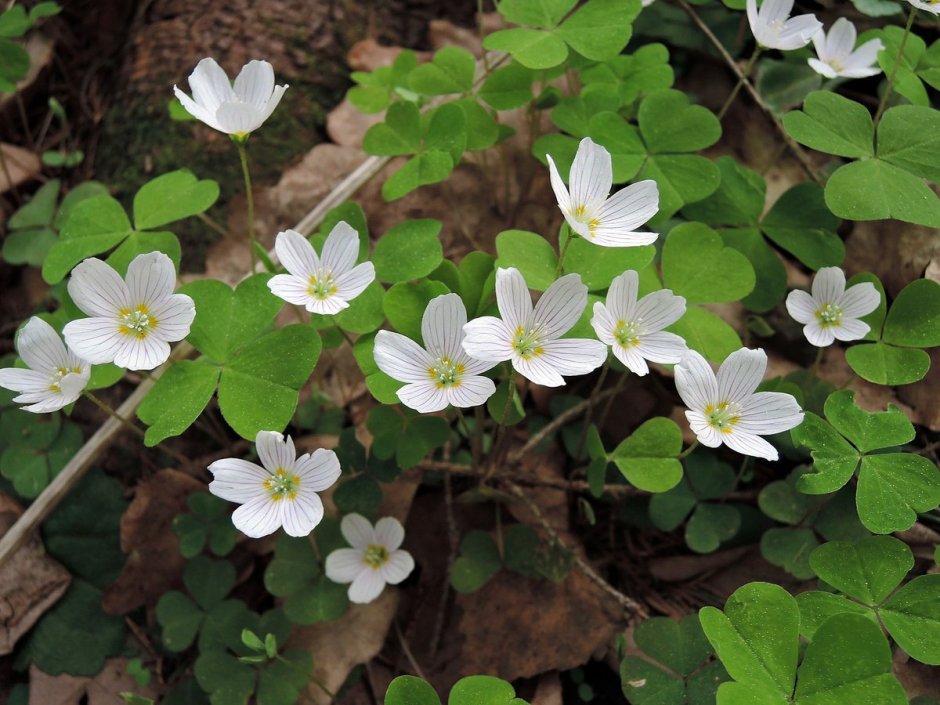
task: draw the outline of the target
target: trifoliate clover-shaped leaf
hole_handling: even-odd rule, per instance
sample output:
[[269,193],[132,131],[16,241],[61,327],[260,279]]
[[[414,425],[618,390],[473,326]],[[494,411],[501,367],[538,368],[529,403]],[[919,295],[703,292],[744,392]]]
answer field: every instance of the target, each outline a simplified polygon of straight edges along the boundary
[[917,577],[905,585],[884,602],[878,613],[891,636],[912,657],[924,663],[936,666],[940,664],[940,575],[932,574]]
[[913,567],[914,561],[911,551],[906,544],[890,536],[872,536],[853,543],[834,541],[822,545],[813,552],[810,561],[817,575],[828,584],[852,598],[868,606],[878,605],[895,590]]
[[544,237],[532,232],[521,230],[506,230],[496,236],[497,267],[514,267],[520,271],[528,285],[535,290],[544,291],[556,280],[557,258],[554,249]]
[[441,264],[442,258],[441,244],[438,237],[442,226],[440,221],[428,219],[406,221],[395,226],[385,233],[376,246],[372,258],[375,265],[377,278],[381,281],[391,284],[419,279],[431,273]]
[[615,448],[610,457],[630,483],[645,491],[657,493],[664,492],[676,486],[682,478],[682,463],[677,459],[682,449],[682,434],[678,426],[672,421],[664,417],[656,417],[645,422]]
[[488,533],[480,530],[474,530],[467,533],[461,541],[459,554],[451,570],[450,582],[456,591],[463,593],[473,592],[479,589],[489,581],[502,567],[502,560],[495,542]]
[[706,225],[699,223],[686,223],[673,228],[668,235],[663,248],[662,265],[664,284],[676,294],[685,297],[689,303],[714,303],[738,300],[752,291],[755,284],[755,275],[753,267],[748,259],[736,250],[725,246],[720,235]]
[[237,537],[237,532],[231,522],[230,507],[227,502],[205,492],[196,492],[187,497],[188,513],[178,515],[174,518],[173,529],[179,539],[181,554],[187,558],[193,558],[201,552],[206,544],[214,555],[222,557],[228,554],[234,547]]
[[462,47],[448,46],[436,51],[430,62],[419,65],[409,73],[409,87],[418,94],[430,96],[469,92],[473,85],[476,62],[472,54]]

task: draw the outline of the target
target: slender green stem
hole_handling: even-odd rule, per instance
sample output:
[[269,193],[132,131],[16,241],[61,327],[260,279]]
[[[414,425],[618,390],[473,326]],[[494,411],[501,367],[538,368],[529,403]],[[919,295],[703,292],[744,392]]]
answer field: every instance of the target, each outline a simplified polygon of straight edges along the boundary
[[245,141],[237,139],[234,141],[239,154],[243,175],[246,192],[248,229],[251,266],[253,272],[256,268],[257,263],[256,250],[256,244],[254,228],[254,210],[253,193]]
[[[108,404],[87,390],[82,393],[86,398],[93,402],[97,407],[116,420],[139,437],[145,438],[145,431],[139,427],[130,420],[122,416]],[[172,449],[159,442],[156,447],[165,452],[183,465],[189,464],[189,459]]]
[[555,276],[556,280],[560,276],[563,270],[564,260],[568,249],[573,239],[577,237],[577,234],[572,231],[568,227],[568,236],[563,244],[560,248],[558,260],[556,267]]
[[677,456],[680,460],[685,458],[691,454],[699,445],[699,441],[696,439],[684,450]]
[[625,384],[629,374],[622,374],[618,380],[606,404],[598,422],[598,427],[603,427],[605,423],[614,401],[617,397]]
[[749,79],[752,70],[761,51],[760,45],[758,45],[748,61],[738,81],[719,112],[717,116],[720,122],[722,120],[744,85]]
[[610,358],[609,354],[602,368],[599,377],[588,398],[588,406],[584,417],[581,431],[575,454],[576,459],[580,458],[586,439],[586,435],[591,422],[593,409],[596,396],[600,391],[610,369]]
[[479,449],[474,441],[474,437],[470,429],[466,419],[462,411],[459,407],[454,407],[457,423],[462,429],[466,437],[471,444],[471,450],[474,466],[478,466],[479,462]]
[[873,121],[874,127],[877,128],[883,115],[894,86],[900,64],[903,60],[905,47],[912,28],[917,11],[916,7],[912,6],[908,18],[904,33],[901,40],[893,68]]
[[807,381],[808,383],[818,378],[819,369],[824,355],[825,347],[818,347],[814,361],[809,371],[809,375]]
[[500,453],[500,449],[504,439],[506,426],[515,396],[515,378],[517,373],[514,367],[512,367],[507,381],[507,400],[501,415],[497,422],[497,426],[492,445],[490,455],[491,462],[487,477],[495,470],[497,460]]
[[334,319],[334,326],[340,333],[346,342],[349,346],[351,350],[353,349],[355,342],[344,329],[335,323],[335,316]]

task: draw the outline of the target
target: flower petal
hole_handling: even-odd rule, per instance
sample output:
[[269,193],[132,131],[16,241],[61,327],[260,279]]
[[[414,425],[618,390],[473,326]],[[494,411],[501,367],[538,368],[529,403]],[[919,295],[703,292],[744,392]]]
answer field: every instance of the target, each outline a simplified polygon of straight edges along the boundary
[[116,316],[121,309],[131,308],[130,295],[127,286],[115,270],[104,262],[96,258],[89,258],[77,265],[72,271],[67,288],[70,296],[74,302],[82,311],[90,316],[105,317]]
[[146,335],[143,339],[131,334],[119,334],[123,339],[114,357],[114,364],[129,370],[151,370],[159,366],[169,358],[170,352],[169,344],[153,335]]
[[21,328],[16,338],[16,349],[18,354],[30,369],[38,372],[53,373],[60,368],[69,369],[72,365],[65,345],[53,327],[41,318],[34,316]]
[[593,237],[602,240],[620,241],[620,246],[636,246],[640,244],[648,244],[656,239],[658,235],[653,233],[644,233],[639,242],[635,230],[656,215],[659,210],[659,193],[656,180],[644,180],[621,189],[604,202],[596,214],[598,222],[593,231]]
[[531,317],[533,309],[530,295],[525,280],[519,271],[514,268],[497,268],[495,288],[498,308],[502,319],[510,331],[516,331],[520,326],[525,327]]
[[348,597],[351,602],[358,604],[365,604],[370,603],[380,596],[385,587],[386,582],[379,570],[375,570],[370,567],[366,570],[362,571],[353,581],[348,590]]
[[881,294],[871,282],[862,282],[848,288],[835,303],[842,311],[844,318],[859,318],[875,311],[881,303]]
[[77,400],[88,383],[90,375],[90,369],[85,372],[80,374],[72,373],[66,374],[59,382],[59,394],[62,399],[62,407]]
[[309,291],[309,285],[307,280],[291,274],[279,274],[272,277],[267,283],[268,288],[274,295],[290,303],[302,306],[306,306],[314,300]]
[[229,501],[241,503],[247,502],[258,497],[269,497],[268,493],[264,486],[264,482],[270,478],[270,474],[263,468],[254,463],[242,459],[232,458],[226,458],[214,462],[208,466],[208,470],[213,474],[214,479],[209,484],[209,491],[214,495]]
[[587,374],[604,364],[607,358],[608,350],[606,345],[599,341],[591,339],[570,338],[550,341],[544,344],[545,350],[541,358],[559,373],[563,375],[578,375]]
[[331,581],[342,584],[352,583],[363,570],[372,570],[363,560],[364,556],[361,550],[350,548],[339,548],[331,552],[327,557],[325,563],[325,574]]
[[719,447],[722,443],[724,435],[711,425],[703,414],[697,411],[687,410],[685,414],[691,429],[700,443],[706,447],[715,448]]
[[580,141],[569,175],[570,203],[572,208],[577,209],[583,207],[586,212],[594,212],[601,207],[608,195],[612,185],[612,166],[610,153],[603,147],[594,143],[588,136]]
[[644,332],[656,332],[678,321],[684,314],[686,310],[686,298],[674,294],[671,290],[665,289],[650,293],[638,301],[636,308],[636,317],[641,321]]
[[337,295],[332,295],[325,298],[310,297],[305,307],[308,312],[324,315],[336,315],[350,306],[344,299]]
[[340,527],[342,535],[353,548],[364,550],[370,545],[376,543],[375,533],[372,524],[364,517],[357,513],[345,514],[341,521]]
[[467,354],[474,358],[491,362],[507,361],[515,354],[512,345],[513,329],[504,321],[492,316],[484,316],[468,322],[464,327],[465,336],[462,342],[462,347]]
[[857,32],[853,23],[845,17],[840,17],[834,22],[826,36],[826,49],[828,57],[845,60],[854,50],[857,38]]
[[683,357],[675,369],[675,382],[678,393],[685,404],[690,410],[701,412],[705,407],[718,401],[718,387],[716,377],[711,367],[702,355],[696,351],[690,349]]
[[230,101],[236,97],[227,75],[213,58],[204,58],[197,65],[190,75],[188,80],[195,102],[208,111],[214,113],[223,102]]
[[805,325],[803,329],[804,335],[811,344],[817,347],[826,347],[832,344],[835,339],[831,326],[823,327],[814,319]]
[[463,408],[470,408],[484,404],[495,392],[495,382],[487,377],[477,376],[466,376],[461,379],[460,386],[445,389],[448,402],[453,406]]
[[284,437],[281,433],[270,431],[261,431],[257,433],[255,441],[256,451],[263,467],[271,473],[281,470],[289,471],[294,468],[296,457],[294,444],[290,436]]
[[155,304],[151,310],[153,317],[157,321],[152,330],[152,334],[167,342],[174,342],[184,339],[189,333],[196,313],[194,301],[189,296],[182,294],[174,294],[164,299],[161,303]]
[[281,525],[281,502],[275,502],[268,494],[257,497],[243,504],[232,513],[232,520],[235,527],[250,538],[260,538],[276,531]]
[[812,295],[816,302],[817,308],[821,305],[829,303],[833,304],[840,299],[845,290],[845,276],[843,271],[837,267],[825,267],[818,270],[812,284]]
[[421,413],[433,413],[445,409],[449,403],[448,395],[443,387],[438,387],[433,381],[420,382],[407,384],[397,391],[397,396],[404,405]]
[[375,272],[373,262],[364,262],[336,277],[335,281],[338,297],[346,301],[352,300],[364,291],[375,279]]
[[615,327],[619,321],[633,321],[636,316],[636,307],[638,300],[639,277],[637,271],[627,270],[613,279],[609,288],[606,300],[606,304],[611,320],[612,326]]
[[295,537],[304,537],[309,535],[320,522],[325,514],[321,498],[314,492],[305,492],[302,488],[293,499],[283,499],[279,501],[285,504],[282,509],[282,522],[285,532],[289,535]]
[[277,107],[289,86],[286,84],[282,86],[276,86],[261,115],[261,123],[267,120]]
[[742,402],[752,395],[763,379],[767,364],[767,355],[762,349],[751,350],[744,347],[728,356],[722,364],[717,374],[718,396],[720,401],[729,401]]
[[244,135],[250,133],[259,127],[263,121],[262,113],[253,105],[240,102],[225,102],[217,109],[215,117],[223,132],[236,135]]
[[30,369],[16,368],[2,368],[0,372],[0,387],[16,392],[32,394],[45,393],[50,391],[51,379],[49,374]]
[[851,318],[843,318],[839,325],[831,327],[832,334],[837,339],[845,342],[863,339],[871,329],[869,325],[857,319]]
[[275,243],[275,252],[279,261],[289,273],[301,279],[306,283],[310,277],[317,274],[320,267],[320,262],[310,242],[301,234],[293,230],[288,230],[278,233]]
[[815,300],[809,293],[797,289],[790,292],[787,297],[786,302],[786,307],[789,314],[795,321],[804,324],[814,320],[818,306]]
[[429,302],[423,314],[421,330],[424,344],[432,358],[446,357],[456,362],[465,356],[461,343],[464,335],[463,328],[467,321],[466,309],[459,295],[452,293],[436,297]]
[[396,585],[404,581],[411,573],[414,570],[415,564],[414,560],[410,553],[404,550],[395,550],[389,557],[388,562],[381,566],[380,571],[387,584]]
[[722,434],[722,439],[727,446],[733,450],[743,455],[763,458],[767,460],[774,461],[778,460],[779,456],[777,451],[769,442],[758,436],[740,431],[735,430],[730,433]]
[[649,368],[645,360],[639,351],[638,347],[632,347],[626,348],[616,343],[612,348],[613,354],[630,370],[639,376],[644,376],[649,373]]
[[264,111],[271,96],[274,88],[274,73],[272,65],[268,61],[254,60],[244,65],[234,82],[233,89],[239,100],[252,104],[260,111]]
[[373,355],[376,363],[381,371],[399,381],[409,383],[422,383],[429,382],[432,378],[429,371],[434,365],[434,361],[430,354],[412,340],[398,333],[384,330],[379,330],[375,338]]
[[546,155],[549,167],[551,185],[555,195],[558,204],[563,214],[568,214],[571,209],[571,203],[568,191],[551,155]]
[[197,103],[174,84],[173,89],[175,95],[187,112],[200,121],[216,130],[222,131],[215,118],[214,110],[210,111]]
[[[616,340],[613,335],[616,324],[610,313],[603,303],[599,302],[595,302],[593,308],[593,315],[590,322],[599,340],[608,345],[616,345]],[[607,299],[610,300],[610,295]]]
[[152,252],[136,256],[127,268],[126,282],[132,307],[143,304],[151,306],[168,298],[174,291],[176,284],[176,272],[172,260],[165,254],[161,252]]
[[534,308],[531,320],[532,328],[537,329],[541,337],[549,340],[558,338],[574,326],[584,312],[587,302],[587,288],[582,282],[579,274],[573,273],[559,278],[543,294]]
[[403,542],[405,534],[404,528],[399,520],[393,517],[383,517],[376,522],[374,529],[375,538],[377,543],[385,547],[390,553],[395,551],[400,547]]
[[355,264],[359,254],[360,244],[359,235],[357,231],[344,221],[340,221],[332,229],[326,239],[321,253],[320,260],[323,267],[329,269],[336,278],[352,269]]
[[517,356],[512,358],[512,363],[517,372],[534,383],[549,387],[557,387],[564,386],[565,381],[561,374],[543,359],[542,356],[536,356],[526,360]]
[[301,486],[304,491],[322,492],[333,486],[338,479],[341,473],[340,463],[336,454],[333,450],[318,448],[311,454],[304,454],[299,457],[294,465],[294,473],[301,479]]
[[673,364],[680,361],[688,348],[686,342],[682,337],[675,334],[663,331],[642,335],[636,348],[637,352],[649,361],[658,363]]
[[734,428],[734,432],[742,432],[759,435],[769,435],[789,430],[797,426],[802,422],[804,414],[795,398],[790,394],[775,392],[757,392],[743,403],[739,420]]
[[127,337],[119,332],[117,320],[109,318],[94,317],[71,321],[64,327],[63,332],[67,345],[83,359],[93,364],[102,364],[115,361]]

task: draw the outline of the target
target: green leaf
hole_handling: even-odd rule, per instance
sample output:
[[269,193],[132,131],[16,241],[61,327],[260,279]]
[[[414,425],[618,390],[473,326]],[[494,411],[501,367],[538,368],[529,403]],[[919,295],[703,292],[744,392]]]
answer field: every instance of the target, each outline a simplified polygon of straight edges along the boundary
[[509,65],[495,69],[484,82],[479,91],[479,97],[494,109],[499,110],[510,110],[527,104],[532,98],[532,84],[535,79],[534,72],[518,63],[513,62]]
[[181,247],[178,239],[174,233],[166,231],[152,232],[138,232],[134,231],[111,253],[105,261],[123,277],[131,261],[139,255],[155,251],[164,252],[172,261],[178,271],[181,258]]
[[814,182],[803,182],[792,187],[781,196],[763,219],[761,229],[773,242],[812,269],[817,270],[823,266],[840,266],[845,256],[845,246],[836,231],[840,224],[839,219],[833,216],[826,205],[822,188]]
[[940,114],[931,107],[911,105],[903,105],[891,108],[885,112],[878,128],[878,136],[877,149],[878,157],[915,175],[936,183],[940,182],[940,119]]
[[466,147],[467,139],[465,110],[455,103],[448,103],[433,109],[428,115],[428,127],[424,139],[425,150],[436,150],[446,152],[451,156],[453,165],[458,164]]
[[486,149],[496,144],[500,137],[499,126],[490,111],[485,108],[473,98],[465,98],[454,102],[463,110],[466,140],[465,148],[470,151],[476,151]]
[[455,590],[462,593],[469,593],[478,590],[496,574],[502,568],[502,563],[497,546],[489,534],[480,530],[474,530],[467,533],[461,541],[460,553],[451,570],[450,583]]
[[767,58],[758,62],[757,67],[756,88],[763,99],[773,111],[779,115],[787,110],[801,105],[808,94],[820,88],[822,84],[822,77],[803,61],[784,60],[780,61]]
[[685,685],[682,681],[645,659],[637,656],[628,656],[622,661],[620,671],[623,694],[632,705],[658,705],[666,703],[687,703]]
[[888,533],[909,529],[917,521],[917,513],[929,511],[940,505],[940,471],[932,461],[925,457],[907,453],[894,453],[865,456],[859,474],[856,500],[859,517],[866,528],[875,533]]
[[862,161],[850,163],[837,170],[827,182],[825,196],[827,206],[838,217],[851,220],[878,220],[892,218],[930,227],[940,227],[940,199],[924,181],[908,172],[879,159],[869,159]]
[[540,291],[546,290],[556,279],[557,259],[554,249],[545,238],[535,233],[522,230],[507,230],[498,234],[496,238],[497,260],[496,267],[514,267],[519,270],[530,288]]
[[221,602],[231,590],[235,583],[236,575],[234,566],[226,560],[214,560],[204,556],[198,556],[187,564],[184,574],[184,582],[189,592],[203,610],[210,610]]
[[73,267],[85,258],[108,251],[124,240],[131,232],[132,226],[121,204],[109,195],[98,195],[78,203],[72,210],[60,233],[60,239],[51,249],[48,257],[43,264],[42,276],[47,283],[54,284],[62,280]]
[[413,154],[419,151],[421,147],[421,138],[420,115],[417,107],[414,103],[403,101],[393,103],[386,114],[385,122],[374,125],[368,129],[363,139],[363,149],[367,154],[382,156],[393,156]]
[[382,306],[385,290],[378,282],[372,282],[363,292],[349,303],[349,307],[336,314],[335,320],[341,329],[354,333],[361,334],[370,333],[378,329],[386,319]]
[[880,294],[880,299],[878,307],[870,313],[859,319],[871,327],[871,329],[862,340],[880,340],[884,321],[886,316],[887,308],[886,296],[883,285],[877,276],[869,272],[861,272],[847,279],[847,288],[863,282],[868,282],[872,284]]
[[[514,425],[525,418],[525,411],[516,386],[507,379],[497,385],[496,390],[487,401],[487,410],[491,418],[499,424],[508,425]],[[511,403],[508,396],[510,388],[512,392],[512,398]]]
[[781,567],[796,578],[802,580],[812,578],[815,574],[810,564],[810,554],[819,544],[814,531],[808,528],[792,527],[775,527],[767,530],[761,537],[760,548],[761,554],[768,562]]
[[902,541],[889,536],[871,536],[854,543],[835,541],[824,544],[813,552],[810,561],[817,575],[835,588],[858,601],[870,606],[878,605],[899,585],[914,565],[913,553]]
[[711,160],[697,155],[679,154],[674,155],[662,154],[648,157],[642,168],[636,176],[637,180],[650,179],[656,180],[660,190],[660,210],[658,215],[654,217],[653,222],[658,223],[664,222],[687,203],[691,203],[704,199],[716,190],[720,182],[720,172]]
[[684,338],[689,348],[696,350],[708,359],[717,362],[723,361],[728,355],[741,347],[741,341],[736,331],[730,325],[717,315],[705,309],[691,305],[681,319],[667,329],[677,334]]
[[883,412],[868,412],[858,407],[854,402],[855,392],[851,390],[841,390],[830,395],[825,404],[825,414],[830,423],[862,452],[902,445],[913,440],[915,436],[915,429],[907,417],[897,406],[889,405],[888,410]]
[[891,635],[902,649],[917,660],[930,665],[940,665],[940,575],[931,574],[917,577],[905,585],[885,602],[879,611],[879,615]]
[[749,260],[755,272],[755,285],[753,291],[742,299],[742,303],[750,310],[761,313],[769,311],[785,297],[787,290],[786,270],[779,256],[769,247],[760,231],[755,227],[743,227],[732,229],[724,229],[720,231],[724,244],[737,250]]
[[441,705],[441,701],[431,686],[426,681],[413,676],[403,675],[397,677],[391,681],[386,692],[384,701],[386,705]]
[[383,495],[381,488],[376,481],[368,475],[360,474],[341,483],[336,489],[333,496],[334,501],[339,511],[345,514],[350,513],[356,513],[366,516],[372,516],[377,512],[382,501]]
[[211,399],[219,379],[220,369],[205,362],[184,360],[175,363],[158,379],[157,383],[144,399],[137,411],[138,418],[149,426],[145,438],[145,445],[152,447],[166,438],[179,435],[192,425]]
[[194,641],[203,621],[204,613],[188,597],[177,591],[169,591],[162,595],[156,606],[156,618],[162,629],[162,643],[170,652],[179,652],[188,648]]
[[638,114],[638,120],[640,132],[650,154],[685,153],[698,151],[714,144],[721,136],[721,125],[716,116],[708,109],[698,105],[691,105],[687,95],[680,91],[670,89],[651,93],[641,103]]
[[408,161],[397,171],[388,178],[382,188],[382,197],[391,202],[400,198],[421,186],[441,182],[449,176],[454,167],[453,157],[448,152],[433,150],[418,155]]
[[626,479],[639,489],[650,492],[663,492],[677,485],[682,476],[682,465],[677,458],[682,449],[682,436],[680,428],[672,421],[664,417],[656,417],[645,422],[628,437],[618,445],[610,456]]
[[554,28],[575,4],[575,0],[500,0],[497,8],[499,12],[507,21],[518,24],[523,24],[546,28]]
[[[305,325],[290,325],[271,333],[244,347],[223,370],[219,381],[218,396],[221,413],[233,429],[245,438],[252,441],[260,430],[283,430],[290,421],[297,404],[300,388],[305,384],[317,362],[321,349],[320,339],[315,330]],[[264,399],[264,404],[258,404],[258,399]]]
[[419,94],[431,96],[455,93],[466,93],[472,89],[476,63],[472,54],[465,49],[455,46],[447,46],[437,51],[430,62],[419,65],[409,74],[409,83],[412,90]]
[[[655,246],[649,246],[614,248],[604,248],[594,245],[580,237],[575,237],[567,247],[564,262],[564,273],[577,273],[581,275],[582,281],[590,291],[606,290],[614,279],[628,269],[640,271],[651,263],[655,255]],[[532,284],[527,277],[527,283]]]
[[879,342],[869,344],[854,345],[846,350],[846,359],[853,371],[867,381],[877,384],[895,386],[913,383],[923,379],[930,367],[930,357],[924,350],[901,348]]
[[640,10],[639,0],[589,0],[582,5],[558,27],[557,33],[567,44],[581,55],[595,61],[604,61],[617,56],[624,48],[632,35],[632,23]]
[[809,494],[825,494],[833,492],[845,485],[852,477],[859,463],[860,455],[829,423],[811,412],[806,412],[802,424],[791,431],[792,440],[796,446],[803,446],[811,448],[815,472],[802,475],[797,482],[797,486],[800,491]]
[[830,91],[815,91],[805,98],[802,111],[792,111],[784,116],[783,123],[789,135],[802,144],[821,152],[852,158],[874,157],[874,128],[869,110],[859,103]]
[[276,596],[287,596],[295,593],[319,574],[319,568],[317,558],[309,537],[295,538],[285,534],[279,538],[273,558],[264,571],[264,585],[268,592]]
[[204,212],[215,203],[219,195],[219,184],[212,180],[200,180],[186,168],[158,176],[144,184],[135,195],[133,205],[134,220],[136,229],[140,230],[156,228],[181,219]]
[[448,705],[525,705],[524,701],[515,698],[515,691],[512,685],[506,681],[492,676],[479,675],[466,677],[457,681],[452,688],[448,700]]
[[4,12],[0,13],[0,37],[22,37],[30,27],[30,22],[28,16],[24,7],[20,5],[10,5]]
[[731,677],[740,683],[766,689],[775,694],[786,704],[793,690],[797,666],[799,643],[799,611],[795,599],[780,586],[755,581],[735,591],[725,604],[724,611],[711,607],[702,608],[699,613],[703,630]]
[[64,596],[43,614],[32,630],[23,646],[23,657],[49,675],[65,674],[92,677],[100,673],[107,658],[120,655],[124,641],[124,621],[122,617],[104,614],[101,607],[102,592],[82,580],[74,580]]
[[807,591],[797,595],[796,599],[800,609],[801,620],[800,625],[801,635],[811,640],[820,626],[833,616],[839,614],[856,614],[867,618],[876,623],[877,619],[873,611],[858,603],[841,596],[829,592],[813,591]]
[[199,654],[194,665],[194,675],[200,687],[206,692],[212,694],[211,702],[215,705],[244,705],[254,689],[255,681],[255,671],[249,665],[239,662],[236,657],[222,650],[214,650]]
[[687,677],[712,655],[713,651],[702,629],[697,615],[687,615],[679,621],[664,617],[655,617],[640,623],[634,631],[634,639],[640,649],[655,660],[682,676]]
[[197,310],[188,340],[201,352],[216,362],[227,363],[237,351],[269,329],[274,318],[283,306],[283,301],[272,294],[266,285],[271,275],[257,274],[245,279],[233,290],[220,281],[209,279],[199,280],[181,287],[180,292],[193,298]]
[[885,321],[883,336],[884,342],[896,345],[925,348],[929,347],[940,346],[940,283],[927,279],[917,279],[907,285],[898,295],[892,304]]
[[11,215],[6,226],[11,230],[48,227],[52,224],[61,184],[60,179],[51,179],[37,190],[32,198]]
[[496,31],[486,36],[483,42],[484,48],[493,51],[506,51],[524,67],[531,69],[548,69],[559,65],[568,57],[568,49],[564,41],[553,33],[530,28],[514,28]]
[[429,452],[444,445],[450,437],[450,427],[446,420],[440,417],[428,416],[417,416],[409,419],[398,443],[396,457],[399,467],[406,469],[418,464]]
[[475,251],[467,254],[461,259],[458,269],[459,293],[471,318],[475,317],[481,310],[485,303],[484,294],[487,280],[493,275],[495,262],[492,256],[483,252]]
[[421,341],[421,323],[424,312],[430,300],[438,296],[448,293],[448,288],[441,283],[425,280],[414,282],[405,282],[394,285],[386,291],[383,301],[383,309],[390,324],[399,332],[416,341]]
[[689,548],[698,553],[710,553],[718,549],[721,543],[731,539],[737,534],[741,524],[741,516],[737,508],[727,505],[708,503],[699,503],[693,512],[686,526],[685,539]]
[[835,705],[868,702],[883,705],[907,705],[907,699],[900,684],[891,672],[892,667],[891,650],[879,627],[864,617],[853,614],[839,614],[830,618],[817,630],[800,666],[794,702],[798,705]]
[[285,614],[292,623],[296,624],[305,625],[336,620],[344,614],[349,606],[347,586],[335,583],[327,579],[325,575],[321,575],[310,584],[302,588],[287,599],[284,608]]
[[698,223],[686,223],[672,229],[666,239],[662,255],[662,271],[665,285],[678,295],[684,296],[689,303],[714,303],[738,300],[752,291],[755,284],[755,275],[753,267],[745,256],[736,250],[725,246],[720,235],[706,225]]
[[766,184],[760,174],[749,169],[728,156],[722,156],[714,161],[721,174],[720,188],[707,198],[683,208],[683,214],[690,220],[703,222],[715,226],[748,226],[757,225],[763,211],[766,194]]
[[375,266],[377,278],[382,282],[395,283],[418,279],[432,273],[442,262],[442,250],[439,237],[442,225],[440,221],[430,219],[407,220],[393,227],[380,238],[373,253],[372,259]]

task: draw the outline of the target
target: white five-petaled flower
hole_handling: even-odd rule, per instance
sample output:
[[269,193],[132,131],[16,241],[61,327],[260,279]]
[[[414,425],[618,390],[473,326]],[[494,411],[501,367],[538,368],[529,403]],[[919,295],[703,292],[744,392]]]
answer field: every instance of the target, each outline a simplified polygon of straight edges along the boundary
[[336,314],[349,306],[348,302],[360,294],[375,278],[375,271],[372,262],[355,263],[359,253],[359,237],[357,231],[341,220],[330,232],[323,245],[322,253],[319,257],[311,243],[300,233],[290,230],[279,233],[275,243],[275,252],[288,273],[274,276],[268,282],[268,286],[275,295],[290,303],[304,306],[307,311],[320,314]]
[[96,258],[86,259],[73,269],[68,285],[68,292],[77,306],[91,317],[68,322],[63,331],[65,341],[73,351],[93,364],[112,362],[118,366],[133,370],[151,370],[166,361],[170,353],[169,343],[181,340],[188,335],[195,315],[195,304],[189,296],[173,293],[176,285],[176,272],[171,259],[160,251],[137,256],[128,267],[125,281],[111,266]]
[[675,368],[675,380],[677,391],[688,409],[685,413],[692,430],[703,445],[714,448],[724,444],[741,454],[773,460],[779,459],[775,447],[759,436],[779,433],[793,428],[802,422],[803,413],[793,395],[776,392],[756,392],[767,366],[767,357],[763,350],[751,350],[743,348],[728,356],[716,374],[702,356],[694,350],[689,350]]
[[638,300],[639,277],[636,271],[628,270],[614,279],[609,289],[605,303],[595,302],[591,323],[599,339],[611,347],[614,354],[622,363],[637,375],[646,375],[649,370],[646,360],[659,363],[678,363],[687,349],[684,338],[662,330],[676,321],[686,312],[686,302],[684,298],[673,294],[671,290],[661,290],[650,293]]
[[551,156],[547,155],[550,171],[551,184],[559,206],[570,227],[579,235],[593,244],[608,247],[631,247],[651,244],[658,238],[658,233],[634,231],[659,211],[659,196],[657,184],[652,180],[641,181],[620,190],[608,198],[612,185],[612,166],[610,153],[586,136],[580,143],[569,173],[569,189],[565,185]]
[[746,11],[751,30],[758,44],[764,48],[783,50],[793,50],[806,46],[823,26],[813,14],[805,14],[790,18],[789,16],[793,8],[794,0],[765,0],[758,11],[757,0],[747,0]]
[[830,346],[835,340],[846,341],[859,340],[869,332],[870,326],[857,319],[874,311],[881,303],[881,295],[871,282],[863,282],[847,288],[844,272],[839,267],[827,267],[819,269],[812,284],[812,294],[799,290],[792,290],[786,299],[786,306],[791,318],[804,325],[804,334],[811,344],[818,347]]
[[542,296],[534,307],[524,278],[516,268],[499,268],[496,275],[496,299],[501,318],[486,316],[471,321],[464,326],[466,336],[463,341],[464,350],[472,357],[493,362],[510,360],[516,371],[531,381],[544,386],[555,387],[565,385],[564,375],[585,375],[603,364],[607,356],[607,347],[596,339],[560,338],[575,325],[586,307],[587,291],[578,274],[569,274],[555,281]]
[[816,72],[827,78],[863,78],[876,75],[882,71],[876,64],[878,53],[885,47],[879,38],[873,39],[856,48],[857,31],[852,22],[845,18],[840,18],[835,21],[828,34],[821,30],[812,38],[818,57],[809,59],[808,63]]
[[191,98],[174,85],[174,93],[186,110],[196,118],[214,129],[241,139],[260,127],[276,108],[288,86],[275,86],[273,67],[268,61],[253,60],[244,66],[232,85],[225,72],[213,58],[204,58],[198,64],[188,78],[193,97]]
[[397,585],[406,579],[414,569],[415,563],[410,553],[399,548],[404,540],[404,529],[399,521],[392,517],[385,517],[378,520],[374,526],[363,516],[353,513],[343,517],[340,527],[343,535],[352,548],[337,548],[326,557],[325,570],[327,577],[334,582],[344,584],[349,583],[348,596],[351,602],[360,604],[369,603],[378,598],[387,584]]
[[430,413],[442,410],[449,405],[464,408],[477,406],[484,403],[495,391],[494,381],[480,375],[495,363],[471,358],[462,347],[467,316],[465,306],[458,295],[451,293],[431,299],[422,317],[422,337],[426,348],[400,334],[384,330],[377,332],[374,347],[374,357],[380,369],[393,378],[407,384],[396,393],[404,405],[423,413]]
[[67,348],[51,325],[40,318],[34,316],[20,330],[16,339],[17,354],[27,365],[29,369],[17,368],[0,369],[0,387],[21,393],[12,400],[20,404],[29,404],[22,409],[35,413],[46,413],[58,410],[75,401],[87,384],[90,376],[90,365]]
[[936,15],[940,15],[940,0],[908,0],[909,3],[915,7],[926,11]]
[[292,439],[276,432],[262,431],[256,435],[256,449],[261,465],[235,458],[217,460],[207,467],[214,477],[208,488],[211,493],[223,499],[242,504],[231,516],[235,527],[249,537],[258,538],[272,533],[282,526],[287,534],[297,537],[307,536],[320,522],[324,513],[323,504],[318,494],[332,486],[340,476],[340,464],[333,450],[321,449],[297,457]]

